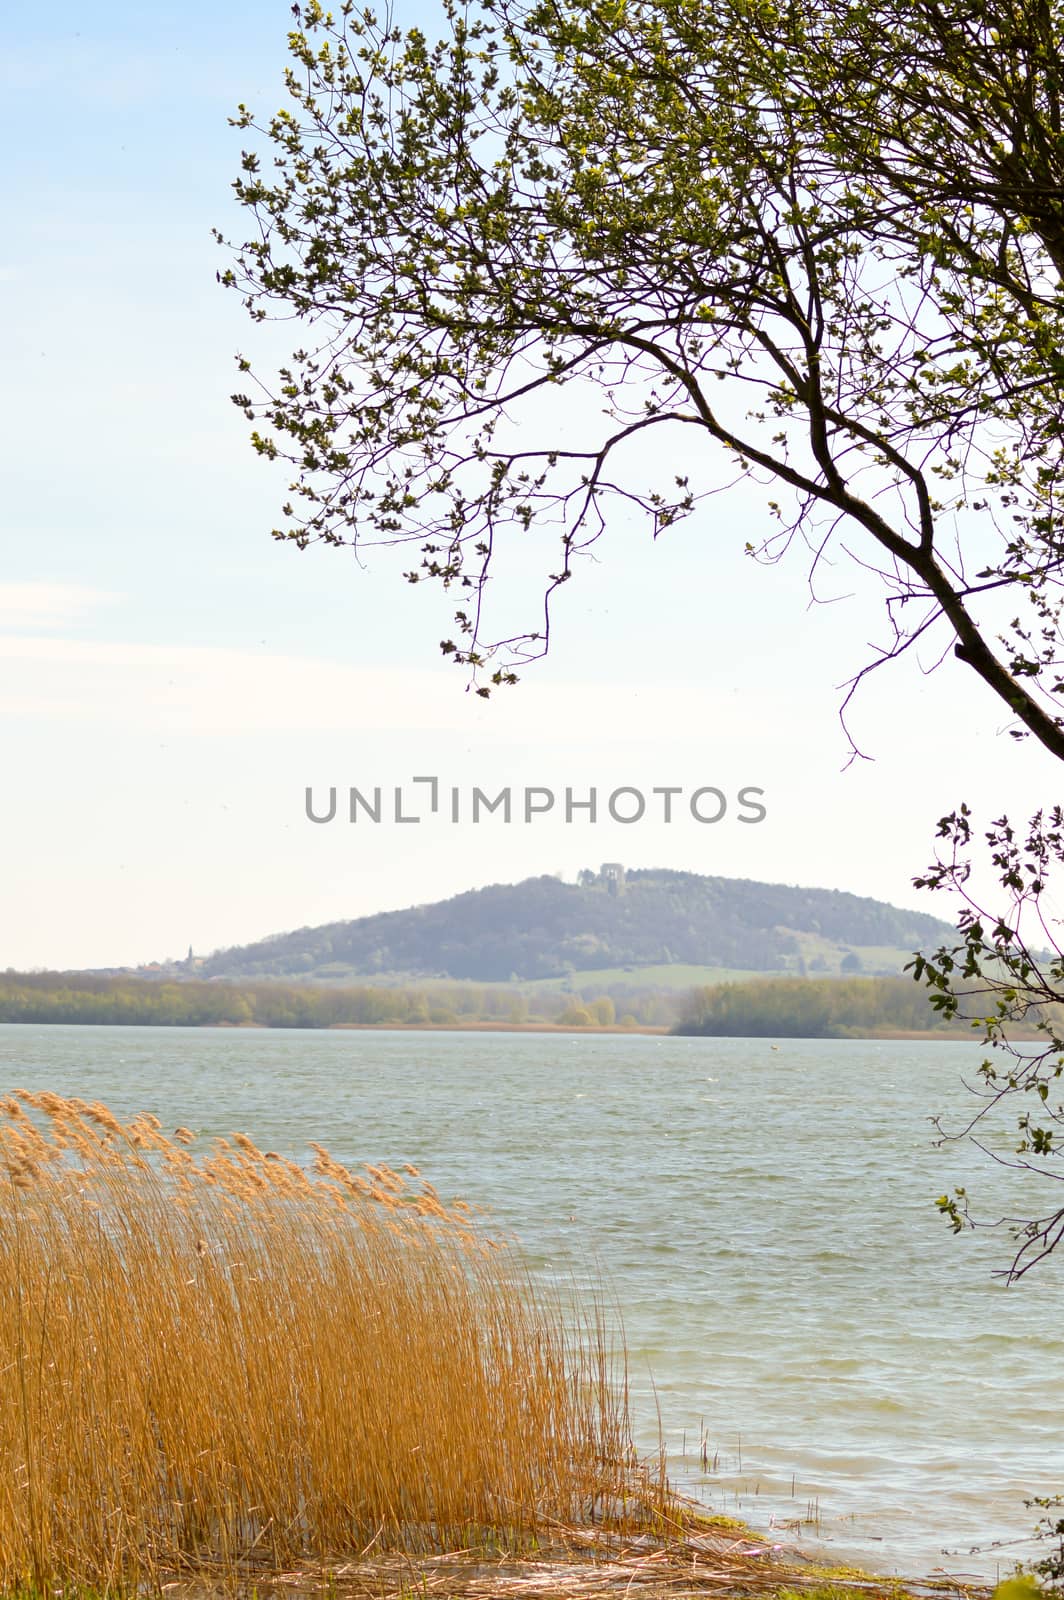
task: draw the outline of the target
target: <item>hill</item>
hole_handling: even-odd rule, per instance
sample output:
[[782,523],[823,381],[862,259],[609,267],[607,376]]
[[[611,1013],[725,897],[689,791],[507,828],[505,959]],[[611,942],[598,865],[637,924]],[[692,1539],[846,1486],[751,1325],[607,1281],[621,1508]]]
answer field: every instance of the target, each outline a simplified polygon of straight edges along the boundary
[[769,973],[897,972],[914,949],[939,943],[953,931],[935,918],[846,893],[654,869],[631,871],[607,867],[597,874],[586,870],[575,885],[547,876],[470,891],[441,902],[277,935],[249,945],[221,951],[195,963],[195,975],[207,978],[332,980],[410,977],[492,982],[552,980],[583,972],[629,972],[657,964]]

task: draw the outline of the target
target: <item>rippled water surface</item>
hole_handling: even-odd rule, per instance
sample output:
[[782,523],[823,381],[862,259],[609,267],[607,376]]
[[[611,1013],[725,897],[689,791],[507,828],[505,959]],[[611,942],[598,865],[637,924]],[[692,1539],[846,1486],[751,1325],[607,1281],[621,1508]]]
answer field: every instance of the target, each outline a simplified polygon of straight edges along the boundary
[[[979,1066],[980,1051],[965,1044],[673,1039],[661,1037],[236,1031],[0,1026],[1,1085],[104,1098],[120,1115],[144,1108],[208,1134],[245,1130],[262,1145],[296,1151],[321,1138],[342,1161],[416,1162],[443,1192],[487,1203],[501,1227],[518,1231],[537,1269],[583,1274],[596,1260],[624,1311],[639,1444],[654,1446],[659,1408],[675,1479],[714,1505],[805,1544],[819,1534],[832,1554],[914,1574],[938,1567],[994,1577],[1030,1546],[970,1551],[1026,1535],[1032,1521],[1023,1499],[1064,1488],[1064,1444],[1059,1399],[1064,1360],[1064,1259],[1007,1291],[991,1274],[1009,1255],[1003,1234],[953,1237],[935,1215],[932,1197],[960,1180],[1007,1207],[1023,1208],[1023,1191],[984,1159],[933,1149],[928,1113],[969,1108],[959,1077]],[[700,1462],[704,1426],[709,1472]]]

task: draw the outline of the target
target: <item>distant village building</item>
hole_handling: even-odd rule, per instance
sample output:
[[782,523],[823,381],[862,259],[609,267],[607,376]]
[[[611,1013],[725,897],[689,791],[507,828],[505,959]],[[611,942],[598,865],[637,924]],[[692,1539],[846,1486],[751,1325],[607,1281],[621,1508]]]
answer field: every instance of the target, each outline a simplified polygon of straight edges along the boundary
[[625,869],[621,863],[603,863],[600,869],[600,880],[605,883],[609,894],[617,896],[623,893],[625,878]]

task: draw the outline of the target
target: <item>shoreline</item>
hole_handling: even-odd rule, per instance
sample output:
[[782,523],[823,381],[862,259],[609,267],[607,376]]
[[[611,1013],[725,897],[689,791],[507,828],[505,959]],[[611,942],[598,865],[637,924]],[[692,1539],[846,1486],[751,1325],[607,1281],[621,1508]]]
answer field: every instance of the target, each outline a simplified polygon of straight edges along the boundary
[[[643,1024],[625,1025],[617,1024],[563,1024],[544,1021],[514,1022],[487,1020],[438,1023],[428,1022],[333,1023],[305,1030],[317,1032],[354,1031],[419,1032],[432,1033],[461,1032],[542,1033],[577,1036],[584,1035],[636,1035],[684,1038],[735,1038],[749,1041],[814,1040],[825,1042],[856,1042],[861,1040],[928,1041],[971,1043],[979,1042],[960,1033],[948,1033],[943,1030],[872,1029],[856,1031],[842,1035],[774,1034],[674,1034],[669,1026]],[[199,1024],[199,1027],[232,1030],[288,1031],[283,1028],[261,1023],[222,1023]]]
[[[751,1043],[808,1042],[838,1043],[867,1041],[926,1042],[976,1044],[989,1049],[984,1040],[962,1033],[939,1030],[871,1029],[835,1034],[674,1033],[669,1026],[644,1024],[566,1024],[538,1021],[517,1023],[501,1020],[438,1022],[411,1022],[338,1023],[297,1025],[273,1024],[253,1021],[181,1023],[135,1020],[119,1022],[110,1020],[76,1021],[38,1018],[0,1020],[0,1027],[142,1027],[162,1030],[184,1028],[206,1031],[314,1032],[319,1033],[359,1031],[427,1033],[518,1033],[563,1035],[577,1037],[582,1035],[645,1036],[711,1039],[741,1039]],[[1032,1030],[1016,1030],[1010,1036],[1018,1042],[1035,1042],[1045,1037]]]
[[634,1024],[562,1024],[544,1021],[513,1022],[489,1019],[480,1021],[389,1023],[330,1023],[322,1031],[487,1032],[511,1033],[516,1032],[572,1034],[612,1034],[669,1035],[671,1029],[664,1025]]

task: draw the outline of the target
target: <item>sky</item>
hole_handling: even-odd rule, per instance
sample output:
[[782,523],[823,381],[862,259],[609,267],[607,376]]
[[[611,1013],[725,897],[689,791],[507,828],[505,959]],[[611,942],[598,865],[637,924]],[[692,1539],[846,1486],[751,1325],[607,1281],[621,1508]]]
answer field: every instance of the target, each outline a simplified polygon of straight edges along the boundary
[[[65,2],[13,16],[0,69],[6,156],[0,278],[5,292],[2,561],[0,565],[0,735],[4,756],[0,968],[113,966],[211,950],[283,930],[430,901],[477,886],[613,861],[848,890],[940,912],[910,881],[931,859],[935,819],[964,799],[987,819],[1010,807],[1019,815],[1055,798],[1050,758],[1009,738],[1000,705],[953,659],[928,674],[936,650],[872,675],[849,719],[866,759],[853,762],[838,717],[846,683],[882,636],[881,596],[844,562],[821,573],[823,603],[811,604],[801,552],[767,570],[742,553],[766,527],[764,507],[750,492],[718,497],[659,539],[619,518],[559,598],[550,657],[486,703],[437,649],[452,629],[445,596],[401,579],[408,556],[287,546],[271,540],[285,482],[250,451],[247,423],[230,402],[237,351],[263,351],[237,300],[214,281],[227,259],[210,232],[242,230],[232,192],[242,137],[226,121],[241,100],[267,115],[282,104],[289,8],[272,0],[76,6]],[[515,813],[468,820],[474,787],[492,796],[509,786]],[[381,822],[346,820],[350,787],[382,793]],[[639,821],[614,821],[607,800],[621,788],[646,798]],[[435,31],[428,0],[396,0],[396,21]],[[695,819],[689,796],[717,789],[726,806],[718,822]],[[524,820],[524,789],[551,790],[554,809]],[[760,789],[763,821],[742,822],[741,789]],[[334,822],[308,820],[306,791],[321,814],[333,786],[340,797]],[[679,789],[668,823],[654,788]],[[438,779],[437,813],[413,777]],[[395,788],[419,822],[395,821]],[[565,814],[565,792],[599,805]]]

